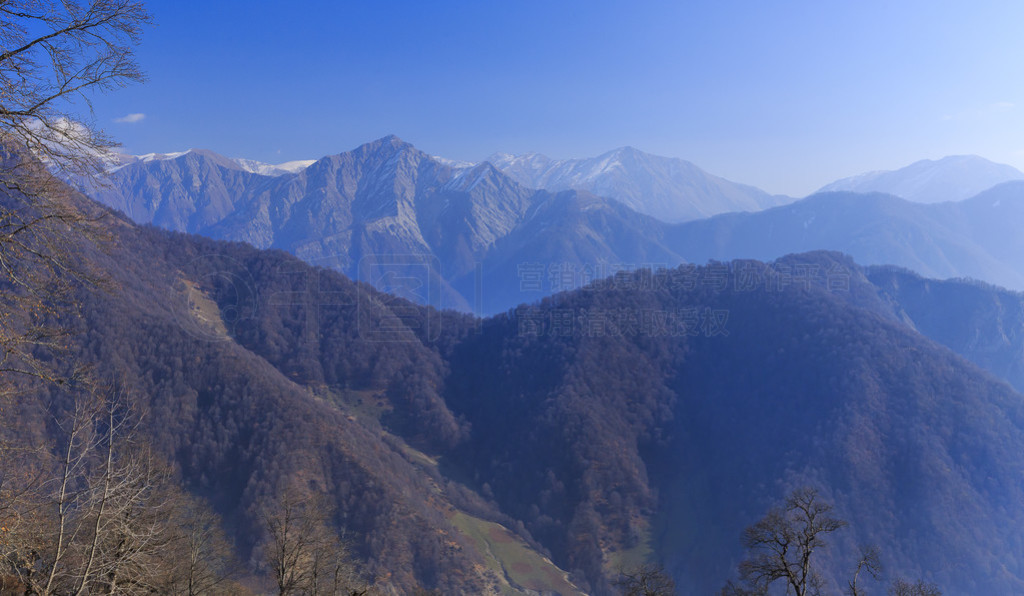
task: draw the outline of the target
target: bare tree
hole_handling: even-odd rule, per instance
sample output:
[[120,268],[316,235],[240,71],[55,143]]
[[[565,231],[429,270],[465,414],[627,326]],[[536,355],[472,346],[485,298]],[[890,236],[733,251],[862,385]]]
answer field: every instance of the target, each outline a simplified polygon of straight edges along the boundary
[[[822,501],[814,489],[802,488],[794,491],[787,499],[784,506],[772,508],[762,519],[745,530],[743,540],[750,553],[739,565],[741,584],[729,581],[721,591],[722,596],[765,596],[771,593],[777,582],[783,583],[785,593],[800,596],[823,593],[825,583],[813,564],[814,554],[827,545],[826,538],[833,532],[847,526],[846,522],[831,515],[832,506]],[[852,576],[847,583],[846,593],[852,596],[860,596],[866,593],[861,586],[861,580],[866,576],[878,581],[882,574],[879,549],[874,546],[863,546]],[[942,596],[936,585],[921,581],[911,583],[903,579],[895,579],[887,592],[892,596]]]
[[311,596],[364,596],[368,591],[355,563],[348,544],[325,525],[320,528],[321,534],[311,552],[310,579],[306,592]]
[[[79,238],[97,236],[93,215],[84,213],[81,204],[76,205],[65,179],[93,179],[103,171],[113,143],[103,132],[88,124],[92,114],[91,95],[145,79],[131,54],[150,18],[139,0],[0,0],[0,297],[0,373],[22,373],[50,380],[62,380],[33,356],[36,348],[57,348],[65,329],[53,321],[60,316],[69,280],[93,279],[89,269],[78,256],[68,231],[77,230]],[[84,103],[89,117],[74,109]]]
[[240,571],[229,543],[217,517],[206,505],[194,497],[182,496],[177,502],[173,513],[175,529],[174,543],[168,554],[176,558],[178,563],[173,570],[169,581],[171,593],[186,596],[193,596],[238,593],[239,588],[234,582]]
[[[104,153],[115,144],[101,131],[87,125],[84,117],[71,111],[80,102],[92,113],[91,93],[110,90],[145,80],[132,52],[150,18],[140,0],[89,0],[83,3],[72,0],[4,0],[0,5],[0,141],[5,145],[28,149],[48,166],[68,175],[94,175],[102,168]],[[5,175],[3,182],[7,188],[25,190],[15,175]]]
[[942,592],[936,585],[919,580],[913,583],[901,578],[897,578],[891,585],[887,593],[891,596],[941,596]]
[[169,522],[174,499],[168,471],[145,445],[126,445],[112,455],[109,447],[105,447],[105,458],[110,462],[104,464],[102,476],[90,496],[92,507],[88,513],[91,524],[89,538],[83,545],[76,596],[95,593],[105,594],[152,593],[162,588],[171,568],[182,563],[164,558],[176,536]]
[[29,491],[23,492],[18,500],[10,502],[5,520],[8,530],[4,561],[6,571],[26,586],[26,593],[47,595],[53,593],[64,584],[75,539],[87,523],[81,516],[85,490],[81,483],[88,472],[90,461],[99,445],[94,424],[97,411],[94,403],[77,401],[70,412],[55,419],[55,425],[61,437],[51,475],[47,474],[38,485],[33,485]]
[[0,575],[14,578],[26,594],[45,596],[53,594],[137,594],[161,591],[173,565],[179,563],[163,557],[174,538],[169,513],[176,491],[166,469],[134,432],[138,422],[124,395],[118,393],[112,398],[76,399],[66,412],[53,414],[59,448],[53,453],[48,472],[37,485],[6,505],[0,517],[0,527],[4,527],[0,564]]
[[266,548],[265,557],[276,583],[279,596],[298,593],[305,585],[309,571],[309,553],[311,546],[312,534],[318,522],[312,512],[306,509],[306,503],[293,492],[286,492],[273,510],[263,512],[262,516],[269,538]]
[[875,580],[880,579],[881,571],[880,554],[878,548],[874,546],[862,546],[861,551],[861,555],[856,566],[853,577],[848,583],[848,592],[849,596],[864,596],[864,592],[859,585],[859,581],[862,573],[865,573]]
[[[11,397],[26,386],[24,379],[42,379],[62,386],[81,380],[86,366],[40,356],[40,350],[59,354],[69,330],[64,319],[75,310],[71,292],[79,282],[95,286],[103,281],[82,257],[79,240],[95,240],[104,236],[94,224],[97,215],[85,212],[61,176],[89,177],[100,171],[112,142],[71,111],[77,101],[88,105],[90,92],[106,90],[143,79],[129,51],[149,18],[137,0],[95,0],[84,6],[71,0],[0,0],[0,409],[25,407]],[[13,562],[25,581],[49,591],[61,573],[59,564],[68,554],[70,516],[76,509],[77,482],[94,438],[83,410],[63,420],[63,464],[45,485],[32,474],[43,469],[33,445],[9,440],[19,434],[0,429],[0,515],[4,520],[3,561]],[[34,544],[42,536],[56,536],[59,540],[39,550],[22,551],[24,544]],[[45,515],[42,508],[21,506],[52,497],[55,517]],[[14,416],[1,416],[4,423],[18,419]]]
[[262,515],[268,539],[264,549],[265,558],[275,582],[279,596],[305,594],[310,596],[329,595],[364,595],[366,591],[347,546],[330,526],[330,509],[325,500],[318,495],[305,495],[293,488],[285,490],[273,508],[264,511]]
[[619,578],[612,583],[620,589],[623,596],[673,596],[676,592],[675,583],[660,565],[650,564],[645,564],[630,569],[621,571]]
[[797,596],[820,593],[823,581],[813,564],[813,553],[826,546],[826,536],[846,526],[846,522],[831,516],[832,506],[822,501],[816,490],[809,488],[796,489],[788,498],[784,506],[771,509],[761,520],[746,529],[744,533],[744,545],[751,551],[747,559],[740,563],[739,572],[749,588],[741,588],[731,585],[726,588],[733,593],[767,593],[771,585],[780,580]]

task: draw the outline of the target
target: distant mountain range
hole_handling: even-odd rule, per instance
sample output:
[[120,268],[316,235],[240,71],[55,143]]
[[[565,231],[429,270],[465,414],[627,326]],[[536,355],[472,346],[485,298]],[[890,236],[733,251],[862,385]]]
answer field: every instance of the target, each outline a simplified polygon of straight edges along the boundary
[[890,195],[844,192],[822,193],[785,206],[753,214],[729,214],[676,226],[667,231],[665,245],[692,262],[704,262],[709,259],[756,258],[771,259],[785,254],[820,249],[842,251],[862,263],[899,265],[934,278],[969,277],[1024,291],[1024,237],[1018,231],[1024,223],[1024,181],[1001,184],[966,201],[928,205],[910,202]]
[[[111,172],[111,184],[92,193],[98,200],[123,212],[136,221],[174,230],[286,250],[313,264],[330,267],[381,288],[436,307],[492,312],[550,293],[553,263],[573,276],[590,266],[592,278],[618,263],[676,263],[680,259],[655,241],[662,224],[615,201],[572,190],[556,193],[524,187],[486,162],[471,167],[448,165],[391,136],[339,155],[326,157],[292,174],[270,176],[252,172],[238,162],[206,151],[191,151],[158,159],[138,159]],[[565,280],[554,289],[568,289],[577,283]]]
[[[387,137],[339,155],[275,166],[231,159],[203,150],[129,158],[110,173],[111,184],[90,194],[136,220],[168,229],[286,250],[315,265],[324,266],[424,305],[490,314],[621,271],[738,258],[770,260],[789,253],[823,249],[841,251],[866,264],[894,264],[936,278],[971,277],[1014,289],[1024,289],[1024,243],[1017,231],[1024,222],[1024,181],[1004,183],[962,202],[927,205],[879,193],[828,192],[770,209],[759,209],[777,198],[709,175],[687,163],[623,148],[590,160],[553,161],[542,156],[496,156],[493,161],[473,165],[432,157],[395,137]],[[672,203],[667,197],[688,188],[703,189],[705,200],[709,210],[749,207],[750,212],[725,214],[676,224],[665,223],[630,206],[649,199],[646,211]],[[933,164],[932,172],[961,169],[985,171],[990,163],[976,158],[950,158]],[[573,184],[612,194],[612,199],[587,190],[537,190],[516,180],[557,187]]]
[[699,219],[726,212],[755,211],[793,201],[790,197],[769,194],[755,187],[735,183],[707,173],[688,161],[652,155],[630,147],[623,147],[589,159],[557,160],[535,153],[515,155],[499,153],[488,158],[489,162],[524,186],[557,191],[573,189],[586,191],[599,196],[614,198],[636,211],[670,223]]
[[824,186],[819,192],[841,191],[866,192],[879,192],[895,195],[913,202],[932,203],[964,200],[1001,183],[1024,179],[1024,173],[1010,166],[993,162],[974,155],[947,156],[938,160],[921,160],[899,170],[871,172],[839,180]]

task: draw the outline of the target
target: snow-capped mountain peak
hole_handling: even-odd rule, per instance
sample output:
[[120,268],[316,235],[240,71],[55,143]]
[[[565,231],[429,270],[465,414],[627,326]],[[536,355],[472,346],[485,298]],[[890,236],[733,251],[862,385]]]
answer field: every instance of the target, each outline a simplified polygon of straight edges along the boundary
[[232,159],[244,170],[249,172],[267,176],[279,176],[287,174],[295,174],[302,171],[317,161],[315,160],[295,160],[277,164],[269,164],[255,160],[240,158]]
[[431,155],[430,158],[435,161],[441,164],[449,167],[455,170],[462,170],[471,168],[476,164],[472,162],[450,159],[435,155]]

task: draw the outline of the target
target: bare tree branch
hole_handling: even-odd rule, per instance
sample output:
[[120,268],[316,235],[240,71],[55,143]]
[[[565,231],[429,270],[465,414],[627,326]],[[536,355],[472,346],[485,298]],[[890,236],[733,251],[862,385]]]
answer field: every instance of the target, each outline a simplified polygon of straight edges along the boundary
[[[107,167],[113,142],[102,131],[88,124],[92,116],[91,95],[145,80],[131,51],[151,21],[140,0],[0,0],[0,376],[0,394],[11,391],[11,375],[26,375],[54,382],[68,379],[43,365],[36,355],[41,348],[57,349],[66,332],[66,316],[74,310],[70,291],[81,285],[97,285],[101,280],[82,256],[78,241],[103,241],[105,237],[97,223],[103,212],[90,213],[65,180],[98,181]],[[74,111],[77,103],[85,103],[87,116]]]
[[308,495],[289,487],[272,507],[263,511],[262,515],[268,539],[264,547],[264,558],[276,583],[278,596],[285,596],[303,594],[311,596],[326,596],[364,594],[366,589],[347,546],[330,526],[330,509],[322,495]]
[[750,551],[749,556],[739,565],[740,577],[750,586],[746,591],[730,584],[726,593],[745,593],[766,594],[771,585],[780,580],[797,596],[820,593],[823,581],[812,563],[814,553],[827,545],[826,539],[829,534],[846,526],[846,522],[831,516],[832,505],[822,502],[816,490],[809,488],[796,489],[788,498],[784,506],[771,509],[762,519],[745,530],[743,538],[744,544]]
[[676,592],[675,583],[660,565],[646,564],[620,571],[620,577],[612,583],[621,591],[623,596],[674,596]]

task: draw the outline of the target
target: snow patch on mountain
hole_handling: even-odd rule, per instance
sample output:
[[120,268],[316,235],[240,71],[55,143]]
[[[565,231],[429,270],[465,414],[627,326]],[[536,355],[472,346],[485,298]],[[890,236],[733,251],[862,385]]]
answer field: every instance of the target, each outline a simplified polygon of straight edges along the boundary
[[269,164],[259,161],[241,158],[232,159],[245,171],[262,175],[275,177],[287,174],[297,174],[316,162],[316,160],[295,160],[286,162],[279,164]]
[[472,162],[450,159],[439,156],[432,155],[428,156],[433,160],[454,170],[463,170],[471,168],[476,164]]
[[[243,171],[273,177],[289,174],[295,174],[302,171],[313,164],[317,160],[295,160],[277,164],[272,164],[244,158],[226,158],[217,156],[222,165],[232,164]],[[129,165],[140,163],[148,163],[173,160],[192,153],[216,155],[210,152],[191,148],[183,151],[164,153],[154,152],[140,155],[112,154],[107,160],[110,166],[106,173],[113,173]]]
[[169,153],[149,153],[141,155],[118,154],[114,153],[107,155],[105,159],[109,166],[106,173],[113,173],[129,165],[137,163],[150,163],[156,161],[172,160],[187,154],[193,151],[191,148],[184,151],[173,152]]
[[149,162],[153,161],[174,159],[189,153],[193,149],[189,149],[184,151],[168,153],[152,153],[136,156],[137,160],[143,162]]

